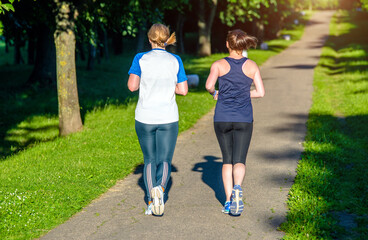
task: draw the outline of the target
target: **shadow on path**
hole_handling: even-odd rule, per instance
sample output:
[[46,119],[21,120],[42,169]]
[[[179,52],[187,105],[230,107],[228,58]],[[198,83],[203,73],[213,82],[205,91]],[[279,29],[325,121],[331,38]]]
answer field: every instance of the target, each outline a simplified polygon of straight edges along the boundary
[[214,156],[204,156],[205,161],[207,162],[202,162],[195,164],[192,170],[193,171],[198,172],[202,172],[202,178],[203,182],[207,184],[208,186],[212,188],[218,201],[222,204],[224,203],[226,199],[222,180],[222,161],[216,161],[221,158]]
[[[137,184],[140,186],[144,193],[143,197],[146,204],[148,204],[147,199],[146,188],[144,183],[143,174],[144,164],[139,164],[141,165],[137,166],[134,172],[134,174],[140,174],[140,178],[138,179]],[[165,197],[164,201],[166,202],[168,201],[168,197],[172,184],[172,177],[170,177],[169,181],[165,190],[164,199]],[[178,172],[177,168],[173,165],[171,165],[171,172]]]

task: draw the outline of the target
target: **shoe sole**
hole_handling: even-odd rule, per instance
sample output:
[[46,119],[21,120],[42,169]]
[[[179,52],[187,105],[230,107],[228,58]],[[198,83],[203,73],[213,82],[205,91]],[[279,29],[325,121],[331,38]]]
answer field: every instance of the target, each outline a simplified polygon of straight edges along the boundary
[[151,192],[151,197],[153,200],[152,213],[159,216],[163,215],[164,211],[164,201],[162,196],[161,193],[158,188],[153,188]]
[[232,194],[233,201],[232,202],[230,206],[230,213],[233,215],[240,215],[242,213],[244,206],[244,204],[242,200],[242,190],[240,189],[233,189]]

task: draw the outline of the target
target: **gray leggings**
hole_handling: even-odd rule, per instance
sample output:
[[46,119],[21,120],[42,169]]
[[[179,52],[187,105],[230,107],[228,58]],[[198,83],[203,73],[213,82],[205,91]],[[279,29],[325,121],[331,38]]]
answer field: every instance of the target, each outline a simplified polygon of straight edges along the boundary
[[165,124],[146,124],[136,121],[135,122],[135,128],[144,157],[144,170],[143,174],[147,197],[148,201],[150,201],[150,193],[153,187],[162,186],[165,190],[171,173],[171,163],[175,147],[178,134],[178,122],[176,122]]

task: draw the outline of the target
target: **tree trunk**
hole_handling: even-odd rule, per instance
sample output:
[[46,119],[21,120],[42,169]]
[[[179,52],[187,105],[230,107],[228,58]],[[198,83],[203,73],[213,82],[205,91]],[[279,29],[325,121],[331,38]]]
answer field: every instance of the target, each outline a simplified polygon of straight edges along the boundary
[[75,46],[74,19],[76,15],[76,11],[72,3],[65,1],[61,1],[55,0],[58,7],[58,14],[56,18],[56,30],[54,35],[56,50],[57,81],[59,117],[59,135],[64,136],[79,131],[83,128],[81,117],[78,97],[76,73],[75,58]]
[[106,61],[107,60],[109,59],[108,40],[107,32],[105,28],[101,25],[99,25],[99,29],[98,33],[99,37],[99,42],[104,44],[99,44],[100,48],[100,54],[101,58],[104,57]]
[[147,34],[146,36],[146,24],[145,22],[141,24],[143,25],[141,26],[140,26],[138,34],[137,47],[137,52],[142,52],[144,49],[144,45]]
[[96,56],[96,51],[97,53],[96,47],[91,43],[89,43],[88,50],[89,56],[88,54],[87,70],[93,70],[94,68]]
[[254,34],[257,39],[258,39],[259,43],[262,43],[264,39],[264,24],[262,20],[255,20],[253,23],[254,30]]
[[14,56],[15,60],[15,64],[20,64],[24,63],[24,60],[21,54],[21,49],[24,45],[24,43],[21,36],[21,33],[17,32],[15,36],[15,43],[14,45],[15,49]]
[[23,56],[22,58],[21,51],[21,44],[18,42],[16,42],[15,45],[15,56],[14,54],[15,60],[15,64],[20,64],[24,63]]
[[104,55],[106,60],[109,60],[109,54],[108,39],[108,35],[106,30],[104,28],[103,32],[104,44]]
[[31,85],[38,83],[42,87],[46,87],[56,83],[56,59],[55,46],[51,32],[48,26],[42,23],[39,27],[36,50],[36,58],[34,67],[31,75],[28,80],[26,84]]
[[86,60],[84,48],[84,45],[82,41],[77,41],[76,44],[77,49],[77,53],[79,53],[79,55],[82,61],[85,61]]
[[210,11],[209,15],[208,16],[206,20],[206,6],[205,1],[207,0],[199,0],[198,20],[199,36],[199,45],[198,52],[199,56],[207,56],[211,55],[211,30],[215,15],[217,6],[217,0],[211,0]]
[[33,29],[28,32],[28,51],[28,64],[30,65],[34,65],[35,63],[35,58],[36,40],[36,35]]
[[177,46],[178,52],[183,54],[185,53],[184,44],[184,39],[183,28],[185,20],[185,16],[183,14],[179,13],[177,21],[176,30],[177,42]]
[[123,53],[123,38],[121,33],[119,32],[113,32],[112,44],[115,56],[116,55],[118,55]]
[[5,38],[5,53],[9,53],[9,46],[10,44],[8,38]]

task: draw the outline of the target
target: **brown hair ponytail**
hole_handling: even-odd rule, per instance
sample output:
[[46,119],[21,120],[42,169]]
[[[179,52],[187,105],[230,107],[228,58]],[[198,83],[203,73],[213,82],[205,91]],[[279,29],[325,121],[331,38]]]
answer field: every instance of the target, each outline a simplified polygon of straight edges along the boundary
[[229,30],[226,41],[228,42],[229,48],[236,51],[240,51],[247,50],[252,47],[256,48],[258,40],[254,37],[246,34],[245,32],[239,29],[234,30],[230,31]]

